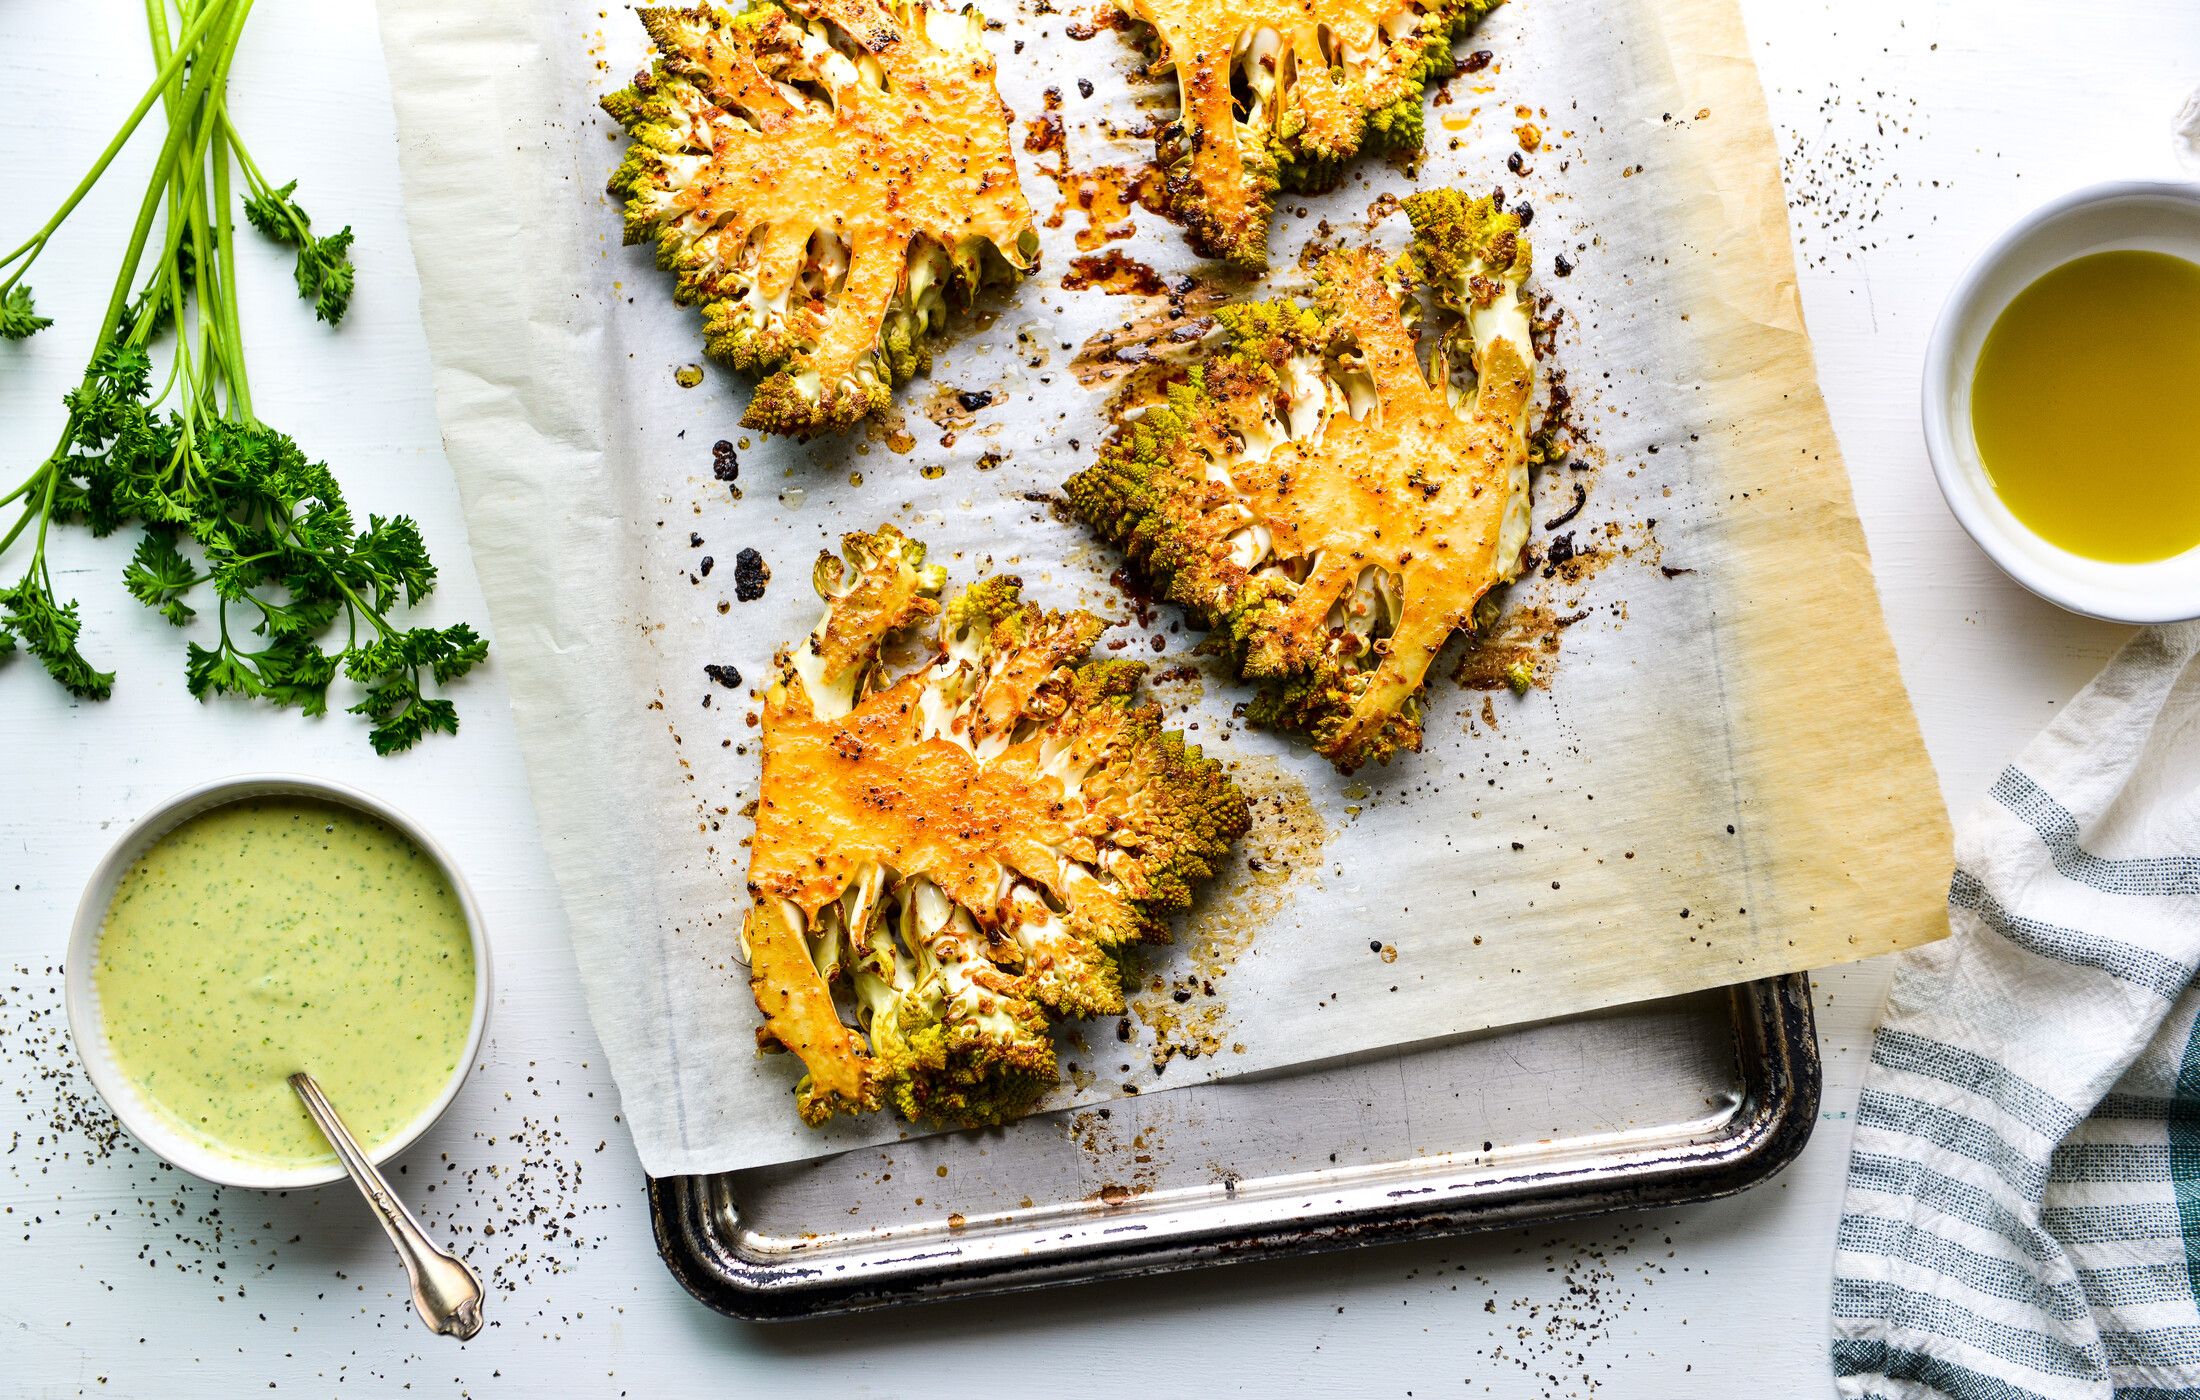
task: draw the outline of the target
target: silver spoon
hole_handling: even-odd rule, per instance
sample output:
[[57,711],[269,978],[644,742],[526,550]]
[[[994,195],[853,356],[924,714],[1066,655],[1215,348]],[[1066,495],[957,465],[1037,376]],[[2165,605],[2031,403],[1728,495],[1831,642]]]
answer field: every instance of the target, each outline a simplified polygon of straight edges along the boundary
[[483,1290],[477,1275],[459,1258],[430,1244],[416,1219],[396,1197],[309,1073],[290,1074],[289,1081],[392,1241],[409,1276],[413,1305],[426,1326],[433,1332],[468,1341],[482,1329]]

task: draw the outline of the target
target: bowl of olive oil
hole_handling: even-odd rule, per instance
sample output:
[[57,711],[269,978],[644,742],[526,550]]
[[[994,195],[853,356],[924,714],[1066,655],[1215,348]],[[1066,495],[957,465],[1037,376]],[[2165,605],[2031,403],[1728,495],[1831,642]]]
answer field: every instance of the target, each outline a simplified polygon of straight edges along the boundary
[[2200,617],[2200,184],[2126,182],[2085,189],[2043,207],[2005,234],[1973,265],[1947,301],[1929,345],[1921,400],[1928,448],[1939,485],[1957,519],[1983,550],[2017,582],[2071,611],[2115,621],[2153,624]]

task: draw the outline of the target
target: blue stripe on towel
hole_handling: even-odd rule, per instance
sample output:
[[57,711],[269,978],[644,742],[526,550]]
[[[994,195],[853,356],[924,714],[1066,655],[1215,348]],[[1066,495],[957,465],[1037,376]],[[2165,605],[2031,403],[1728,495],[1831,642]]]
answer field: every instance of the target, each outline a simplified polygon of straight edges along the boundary
[[2081,1379],[2104,1377],[2108,1361],[2099,1347],[2077,1345],[2047,1333],[2010,1325],[1977,1313],[1950,1300],[1883,1281],[1838,1277],[1833,1286],[1832,1314],[1837,1318],[1883,1319],[1902,1330],[1932,1334],[2044,1374]]
[[2106,859],[2086,851],[2079,843],[2079,825],[2074,815],[2014,764],[2003,771],[1991,790],[1991,797],[2032,826],[2045,845],[2056,870],[2069,879],[2109,894],[2140,896],[2200,894],[2200,858],[2184,855],[2134,859]]
[[2050,1284],[2025,1265],[1977,1251],[1905,1221],[1881,1216],[1849,1215],[1842,1218],[1836,1248],[1853,1253],[1870,1253],[1900,1259],[1933,1273],[1960,1279],[1973,1291],[2038,1308],[2059,1320],[2073,1320],[2087,1315],[2091,1290],[2072,1284]]
[[1890,1346],[1882,1341],[1866,1339],[1837,1339],[1833,1345],[1833,1366],[1837,1376],[1878,1376],[1930,1386],[1957,1400],[2050,1400],[2040,1393],[1932,1355]]
[[1966,1050],[1905,1031],[1883,1029],[1875,1039],[1872,1058],[1875,1064],[1932,1078],[1990,1100],[1997,1108],[2045,1136],[2058,1140],[2068,1135],[2084,1117],[2080,1112],[2066,1105],[2001,1064]]
[[1858,1151],[1852,1155],[1848,1181],[1852,1187],[1892,1195],[1915,1196],[1920,1203],[1934,1210],[2008,1239],[2030,1257],[2043,1262],[2061,1257],[2062,1251],[2048,1232],[2022,1221],[1989,1193],[1908,1159]]
[[1861,1095],[1856,1120],[1860,1127],[1871,1127],[1912,1137],[1991,1168],[2021,1194],[2037,1200],[2048,1181],[2048,1162],[2030,1154],[1974,1118],[1906,1096],[1868,1090]]
[[2141,1185],[2158,1183],[2171,1177],[2171,1148],[2161,1143],[2141,1144],[2081,1142],[2067,1144],[2055,1150],[2049,1179],[2059,1183],[2090,1183]]
[[2139,1264],[2079,1271],[2079,1281],[2091,1306],[2100,1309],[2150,1305],[2170,1301],[2181,1301],[2191,1296],[2185,1267],[2181,1264]]
[[2180,1238],[2183,1232],[2176,1210],[2167,1202],[2132,1202],[2110,1206],[2050,1207],[2042,1212],[2042,1226],[2056,1239],[2068,1244],[2131,1243]]
[[1950,906],[1975,913],[1997,933],[2035,955],[2082,967],[2090,967],[2149,990],[2167,1001],[2175,1001],[2193,981],[2198,967],[2163,957],[2147,949],[2013,914],[2003,908],[1974,876],[1959,868],[1950,882]]
[[2126,1093],[2112,1093],[2105,1096],[2088,1117],[2095,1119],[2105,1119],[2173,1122],[2184,1121],[2200,1127],[2200,1099],[2165,1098],[2157,1096]]
[[2200,1364],[2200,1325],[2182,1325],[2134,1332],[2106,1329],[2101,1334],[2104,1347],[2112,1365],[2127,1368],[2177,1368],[2189,1374],[2192,1368]]

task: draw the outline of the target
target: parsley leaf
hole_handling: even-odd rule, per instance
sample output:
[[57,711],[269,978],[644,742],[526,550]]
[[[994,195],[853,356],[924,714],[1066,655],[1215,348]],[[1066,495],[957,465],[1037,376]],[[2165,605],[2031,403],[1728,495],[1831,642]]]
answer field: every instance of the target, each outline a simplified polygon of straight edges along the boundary
[[197,613],[181,599],[197,581],[195,571],[177,550],[173,539],[167,534],[149,530],[141,540],[124,575],[126,589],[140,602],[157,611],[174,626],[185,626]]
[[263,189],[246,200],[244,208],[248,221],[263,235],[298,248],[294,276],[300,298],[313,303],[318,318],[332,325],[342,321],[353,289],[356,271],[347,254],[354,237],[348,225],[335,234],[316,238],[310,231],[310,216],[291,197],[299,183],[294,180],[278,189]]
[[46,582],[32,573],[13,588],[0,588],[0,625],[37,658],[52,677],[78,698],[104,700],[111,694],[114,674],[95,670],[76,646],[81,627],[77,602],[58,603]]
[[31,287],[19,283],[0,294],[0,338],[20,341],[53,324],[51,318],[39,316],[35,312]]
[[446,700],[424,696],[420,676],[425,669],[440,686],[461,677],[486,656],[487,643],[463,623],[442,629],[422,628],[384,635],[372,644],[345,652],[345,675],[366,685],[366,696],[350,709],[376,722],[369,738],[379,752],[388,753],[407,748],[430,732],[457,733],[458,719],[454,705]]
[[[220,637],[216,646],[192,645],[186,677],[193,696],[240,695],[321,714],[327,709],[329,687],[339,674],[360,684],[366,694],[348,710],[371,720],[370,740],[379,752],[396,752],[432,732],[456,733],[456,707],[424,692],[427,680],[439,687],[457,680],[486,656],[487,642],[467,626],[401,628],[390,619],[393,610],[418,604],[432,592],[437,574],[416,524],[408,517],[369,516],[366,530],[357,531],[340,489],[324,464],[309,461],[291,439],[263,425],[211,424],[198,441],[198,484],[212,493],[191,523],[218,605]],[[148,563],[147,574],[188,587],[197,580],[181,556]],[[317,641],[342,620],[347,644],[326,652]],[[156,607],[181,595],[132,591]]]

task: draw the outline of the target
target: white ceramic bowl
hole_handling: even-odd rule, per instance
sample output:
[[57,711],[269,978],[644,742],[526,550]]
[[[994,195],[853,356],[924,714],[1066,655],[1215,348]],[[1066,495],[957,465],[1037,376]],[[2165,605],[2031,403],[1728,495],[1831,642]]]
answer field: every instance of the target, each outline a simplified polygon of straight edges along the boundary
[[306,1188],[345,1179],[341,1165],[294,1167],[273,1166],[229,1155],[179,1131],[143,1097],[116,1064],[103,1029],[93,976],[94,959],[106,912],[121,878],[157,840],[194,816],[229,803],[259,797],[306,797],[346,805],[379,819],[406,836],[436,863],[459,900],[467,925],[475,966],[474,998],[470,1027],[463,1051],[440,1093],[411,1122],[371,1154],[378,1164],[407,1148],[440,1117],[465,1083],[482,1040],[492,999],[490,950],[475,900],[452,860],[427,832],[389,805],[345,784],[300,775],[255,774],[210,781],[178,794],[153,809],[127,829],[98,865],[78,905],[66,956],[65,1001],[73,1042],[99,1093],[133,1137],[173,1165],[216,1183],[262,1189]]
[[2036,210],[2004,234],[1972,265],[1946,302],[1929,342],[1921,393],[1927,447],[1940,488],[1955,516],[1978,545],[2010,576],[2035,593],[2073,612],[2128,623],[2163,623],[2200,617],[2200,547],[2164,560],[2134,564],[2110,563],[2071,553],[2033,534],[1997,496],[1982,463],[1971,428],[1971,387],[1976,364],[1989,331],[2007,304],[2041,275],[2078,257],[2109,250],[2140,249],[2170,253],[2200,264],[2200,183],[2118,182],[2077,191]]

